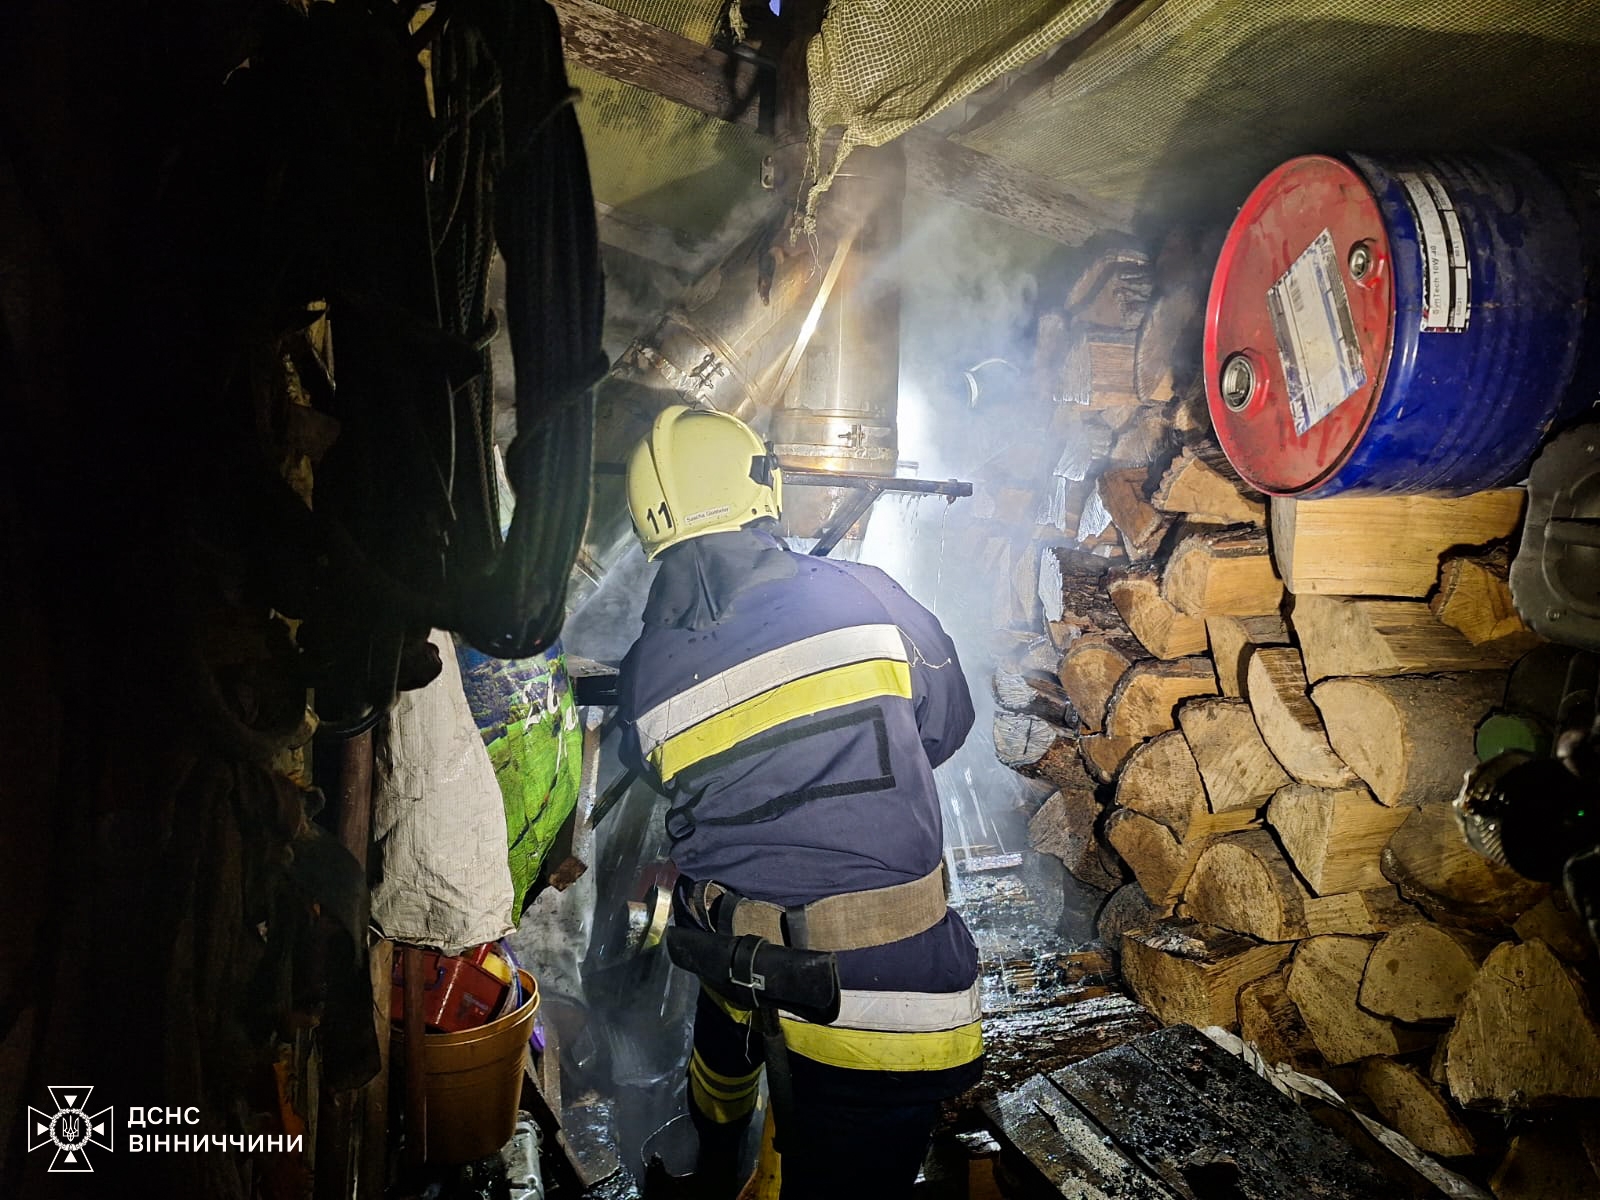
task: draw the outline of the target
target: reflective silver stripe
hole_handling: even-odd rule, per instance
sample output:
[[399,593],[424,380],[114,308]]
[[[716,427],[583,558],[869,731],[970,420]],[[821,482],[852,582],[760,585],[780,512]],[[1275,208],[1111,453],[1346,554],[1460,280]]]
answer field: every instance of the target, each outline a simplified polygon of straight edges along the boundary
[[849,627],[818,634],[761,654],[727,669],[654,706],[638,719],[637,727],[643,752],[648,757],[662,742],[731,707],[778,686],[827,669],[873,659],[908,660],[899,627],[890,623]]
[[[936,1032],[959,1028],[981,1019],[982,1011],[978,981],[961,992],[935,993],[904,991],[875,991],[846,989],[842,991],[840,1014],[830,1027],[887,1032]],[[786,1019],[802,1020],[785,1011]]]

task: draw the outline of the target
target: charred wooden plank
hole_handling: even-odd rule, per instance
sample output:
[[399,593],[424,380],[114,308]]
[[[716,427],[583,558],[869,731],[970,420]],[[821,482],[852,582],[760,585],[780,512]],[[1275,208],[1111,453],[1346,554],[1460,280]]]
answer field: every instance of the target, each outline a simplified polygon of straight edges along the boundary
[[1106,1129],[1120,1146],[1143,1163],[1178,1195],[1195,1198],[1228,1194],[1247,1200],[1273,1200],[1286,1195],[1327,1200],[1378,1200],[1399,1194],[1347,1146],[1234,1058],[1189,1027],[1177,1025],[1052,1074],[1051,1081]]

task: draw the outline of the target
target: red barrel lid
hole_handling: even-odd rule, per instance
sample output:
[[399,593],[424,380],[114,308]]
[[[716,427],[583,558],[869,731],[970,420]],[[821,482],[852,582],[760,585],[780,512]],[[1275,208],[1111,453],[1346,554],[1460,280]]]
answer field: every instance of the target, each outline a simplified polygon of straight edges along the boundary
[[1368,184],[1352,166],[1327,156],[1306,156],[1287,161],[1267,175],[1246,199],[1223,244],[1208,298],[1203,348],[1209,410],[1222,449],[1243,478],[1257,489],[1277,496],[1310,491],[1325,481],[1349,458],[1371,421],[1389,360],[1394,306],[1390,244],[1379,206]]

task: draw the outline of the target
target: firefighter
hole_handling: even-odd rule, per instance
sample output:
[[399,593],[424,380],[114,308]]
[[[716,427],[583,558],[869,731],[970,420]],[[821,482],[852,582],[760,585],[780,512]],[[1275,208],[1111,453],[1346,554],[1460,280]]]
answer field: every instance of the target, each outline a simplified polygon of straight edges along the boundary
[[[627,463],[627,496],[634,528],[648,558],[659,561],[637,638],[620,668],[622,759],[669,797],[666,825],[681,878],[675,893],[676,920],[719,932],[759,934],[772,944],[836,953],[841,1011],[830,1025],[781,1015],[792,1115],[777,1109],[783,1200],[910,1197],[942,1101],[977,1082],[982,1054],[976,947],[962,920],[946,903],[941,810],[931,771],[959,747],[973,723],[972,703],[953,644],[935,618],[878,568],[791,552],[775,535],[783,481],[771,449],[744,423],[724,413],[673,406],[663,412]],[[763,1060],[749,1012],[703,985],[698,1002],[688,1080],[691,1115],[701,1136],[701,1166],[730,1197],[737,1189],[732,1168],[756,1102]]]

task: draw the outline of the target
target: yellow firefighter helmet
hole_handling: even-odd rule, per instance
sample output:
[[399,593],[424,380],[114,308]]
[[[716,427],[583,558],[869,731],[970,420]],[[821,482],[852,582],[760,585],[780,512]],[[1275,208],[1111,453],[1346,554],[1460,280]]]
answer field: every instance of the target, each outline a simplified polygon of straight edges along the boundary
[[781,511],[782,474],[768,445],[743,421],[724,413],[674,404],[658,415],[650,434],[635,447],[627,461],[626,482],[627,503],[635,531],[649,560],[676,544],[708,534],[736,530],[761,517],[777,518]]

